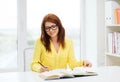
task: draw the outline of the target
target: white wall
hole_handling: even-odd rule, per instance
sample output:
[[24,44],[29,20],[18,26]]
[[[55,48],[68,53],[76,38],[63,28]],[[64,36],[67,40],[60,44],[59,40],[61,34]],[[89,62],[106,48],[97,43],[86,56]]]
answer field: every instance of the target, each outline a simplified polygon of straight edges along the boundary
[[104,20],[105,16],[105,4],[104,6],[105,1],[104,3],[105,0],[97,0],[97,58],[98,66],[102,66],[105,65],[105,18]]
[[24,69],[24,58],[23,60],[24,56],[24,52],[23,54],[25,47],[26,49],[26,26],[27,28],[26,23],[26,0],[17,0],[17,11],[18,9],[17,17],[17,21],[18,35],[18,47],[17,45],[18,49],[18,69],[19,71],[23,71]]
[[86,37],[86,54],[85,58],[91,61],[92,61],[94,67],[95,66],[103,65],[104,61],[104,57],[103,59],[104,53],[104,26],[105,28],[104,23],[104,0],[86,0],[85,5],[85,21]]
[[86,3],[85,6],[86,7],[85,11],[86,9],[85,14],[86,15],[85,18],[86,16],[85,21],[86,25],[85,23],[86,33],[86,59],[88,59],[93,62],[93,63],[96,67],[97,64],[96,62],[97,60],[97,30],[96,32],[97,28],[96,29],[97,25],[97,14],[96,10],[97,10],[96,4],[96,0],[86,0]]

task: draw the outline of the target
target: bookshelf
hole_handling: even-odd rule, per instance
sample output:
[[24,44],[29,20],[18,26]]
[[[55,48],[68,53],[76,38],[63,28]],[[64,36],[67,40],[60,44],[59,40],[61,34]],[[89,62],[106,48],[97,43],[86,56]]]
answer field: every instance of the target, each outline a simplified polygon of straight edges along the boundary
[[120,0],[105,0],[105,28],[106,26],[105,30],[105,34],[106,32],[105,37],[105,42],[106,40],[105,44],[106,42],[105,49],[105,64],[108,66],[112,66],[110,65],[115,66],[120,66],[120,24],[117,22],[115,21],[118,21],[118,15],[116,18],[116,14],[115,10],[116,8],[120,8]]

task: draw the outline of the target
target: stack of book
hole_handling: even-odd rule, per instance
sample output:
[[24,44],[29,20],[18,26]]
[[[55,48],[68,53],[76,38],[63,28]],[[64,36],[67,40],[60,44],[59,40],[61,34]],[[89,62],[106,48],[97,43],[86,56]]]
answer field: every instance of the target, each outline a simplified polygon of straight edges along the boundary
[[110,32],[108,35],[108,52],[111,53],[116,54],[120,54],[120,33],[118,32]]

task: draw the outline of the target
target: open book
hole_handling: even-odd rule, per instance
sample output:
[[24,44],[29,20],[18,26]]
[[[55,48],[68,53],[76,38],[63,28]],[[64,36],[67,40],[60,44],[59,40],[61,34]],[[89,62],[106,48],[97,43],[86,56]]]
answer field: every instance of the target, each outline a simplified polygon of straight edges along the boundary
[[88,69],[90,68],[78,67],[76,68],[75,68],[72,70],[61,69],[57,69],[45,72],[41,73],[40,74],[39,76],[44,79],[46,80],[55,79],[68,78],[78,77],[87,76],[94,76],[98,74],[94,71]]

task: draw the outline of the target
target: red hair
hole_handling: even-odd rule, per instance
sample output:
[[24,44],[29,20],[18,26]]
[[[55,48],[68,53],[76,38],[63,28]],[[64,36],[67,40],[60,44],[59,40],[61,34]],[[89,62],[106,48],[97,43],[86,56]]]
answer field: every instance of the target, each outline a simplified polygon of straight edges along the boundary
[[65,45],[65,30],[63,26],[62,25],[61,20],[58,18],[59,17],[54,14],[47,14],[43,19],[41,26],[41,38],[40,38],[47,51],[51,51],[50,46],[50,35],[49,37],[45,30],[45,24],[46,22],[50,22],[55,23],[58,27],[59,28],[58,37],[57,41],[61,44],[64,49]]

